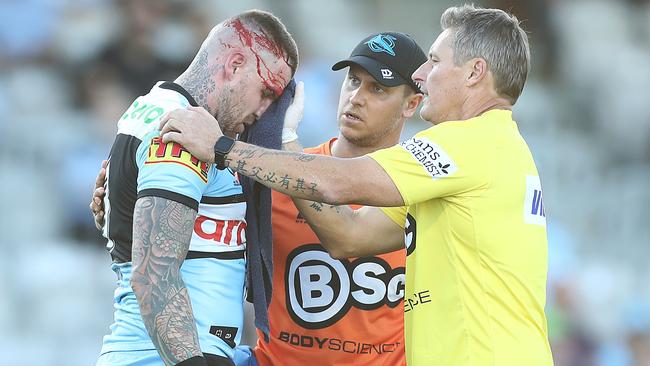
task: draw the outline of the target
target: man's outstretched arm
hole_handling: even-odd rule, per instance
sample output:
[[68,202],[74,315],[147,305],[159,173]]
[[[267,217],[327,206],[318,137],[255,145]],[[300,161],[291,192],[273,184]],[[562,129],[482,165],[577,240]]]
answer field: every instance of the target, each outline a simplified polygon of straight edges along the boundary
[[348,205],[337,206],[293,198],[294,202],[312,229],[317,235],[321,243],[328,251],[333,258],[361,257],[375,255],[397,250],[404,247],[404,230],[389,218],[378,207],[365,206],[357,210],[352,210]]
[[145,326],[165,365],[175,365],[185,360],[202,355],[199,344],[197,331],[188,293],[180,273],[180,268],[186,256],[196,215],[195,210],[183,204],[160,197],[141,197],[136,202],[133,219],[133,242],[132,253],[133,269],[131,284],[137,299]]
[[250,177],[270,188],[294,197],[337,205],[353,203],[377,206],[403,206],[402,197],[391,179],[375,161],[368,157],[345,159],[326,156],[274,150],[262,148],[238,141],[226,158],[227,166],[239,173]]
[[[404,202],[396,186],[381,166],[369,157],[346,159],[292,152],[267,149],[237,141],[226,157],[226,162],[231,169],[239,173],[250,177],[270,188],[295,197],[337,205],[351,203],[375,206],[402,206]],[[214,162],[213,146],[222,133],[215,118],[202,108],[192,107],[173,111],[161,119],[161,131],[163,142],[173,141],[181,144],[197,158],[207,162]]]
[[[353,210],[347,205],[338,206],[294,198],[294,203],[318,237],[321,243],[328,251],[333,258],[361,257],[380,254],[404,248],[404,236],[402,227],[396,224],[379,209],[371,206],[365,206],[357,210]],[[283,150],[287,151],[302,152],[302,148],[296,139],[295,141],[283,144]]]

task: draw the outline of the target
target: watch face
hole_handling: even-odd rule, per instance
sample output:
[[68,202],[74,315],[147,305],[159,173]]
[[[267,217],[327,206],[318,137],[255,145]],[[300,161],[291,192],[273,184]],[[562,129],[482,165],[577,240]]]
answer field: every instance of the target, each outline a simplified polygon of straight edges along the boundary
[[225,156],[232,148],[234,146],[235,140],[231,138],[226,136],[221,136],[217,141],[214,146],[214,150],[215,154],[214,158],[214,162],[216,165],[217,169],[222,170],[226,168],[225,161]]
[[231,138],[224,136],[223,136],[219,138],[215,144],[214,148],[215,152],[224,153],[228,153],[234,144],[235,140]]

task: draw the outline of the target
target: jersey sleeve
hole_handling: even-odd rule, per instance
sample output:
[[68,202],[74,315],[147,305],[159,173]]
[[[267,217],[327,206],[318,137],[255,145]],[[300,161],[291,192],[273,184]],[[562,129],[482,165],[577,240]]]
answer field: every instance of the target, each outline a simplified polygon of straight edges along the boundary
[[152,132],[143,141],[138,150],[136,159],[139,170],[137,183],[138,197],[153,196],[166,198],[186,205],[196,210],[203,194],[207,187],[210,165],[201,161],[192,155],[179,144],[174,142],[163,143],[157,132]]
[[462,151],[468,144],[462,144],[447,133],[436,133],[435,127],[424,131],[397,145],[368,154],[368,156],[377,162],[387,173],[395,184],[403,198],[405,205],[412,205],[432,199],[457,194],[466,190],[477,183],[476,173],[467,160]]
[[405,226],[407,211],[408,209],[405,205],[400,207],[380,207],[380,210],[389,218],[403,229]]

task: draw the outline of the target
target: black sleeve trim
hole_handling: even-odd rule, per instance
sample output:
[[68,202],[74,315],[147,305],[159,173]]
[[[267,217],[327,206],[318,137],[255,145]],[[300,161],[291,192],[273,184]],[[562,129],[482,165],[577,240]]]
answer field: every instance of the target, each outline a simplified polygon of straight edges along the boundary
[[161,189],[146,189],[139,192],[137,198],[151,196],[165,198],[185,205],[197,211],[198,211],[198,202],[191,198],[181,194]]
[[212,354],[204,353],[204,357],[206,358],[208,366],[235,366],[235,365],[231,359],[221,356]]
[[166,89],[175,91],[178,93],[182,95],[187,99],[191,106],[198,107],[199,105],[189,92],[180,85],[173,82],[165,82],[158,86],[164,89]]
[[208,364],[206,358],[199,356],[195,356],[176,364],[176,366],[208,366]]
[[191,259],[212,258],[224,260],[239,259],[245,259],[245,250],[236,250],[238,251],[214,252],[208,252],[188,251],[187,256],[186,254],[186,259]]
[[246,200],[244,194],[238,194],[234,195],[221,197],[202,197],[200,202],[202,203],[209,204],[225,204],[238,203],[245,202]]

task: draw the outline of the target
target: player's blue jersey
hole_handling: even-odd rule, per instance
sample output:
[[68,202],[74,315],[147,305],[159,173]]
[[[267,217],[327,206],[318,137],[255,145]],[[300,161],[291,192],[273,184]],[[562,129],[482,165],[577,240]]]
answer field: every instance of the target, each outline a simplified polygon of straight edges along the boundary
[[119,263],[131,261],[132,221],[133,209],[138,196],[159,196],[183,203],[198,210],[198,215],[188,257],[198,255],[192,252],[210,253],[239,252],[245,250],[245,202],[240,184],[230,169],[220,171],[213,166],[200,161],[194,157],[180,145],[172,142],[163,145],[157,130],[160,119],[165,113],[194,104],[192,97],[176,83],[162,82],[156,85],[149,94],[137,98],[118,122],[118,133],[110,154],[107,176],[108,183],[105,196],[106,222],[103,234],[108,240],[107,248],[115,261]]
[[118,275],[118,286],[115,292],[115,322],[111,327],[111,334],[104,338],[102,353],[150,350],[154,348],[142,321],[135,296],[130,286],[133,216],[135,203],[139,197],[150,196],[162,197],[182,203],[198,211],[187,257],[180,269],[189,294],[203,352],[230,357],[241,336],[243,317],[243,298],[245,271],[245,216],[246,206],[241,187],[235,175],[229,170],[219,170],[214,166],[200,161],[177,143],[162,143],[157,129],[161,117],[167,112],[197,104],[180,85],[161,81],[146,95],[137,98],[118,122],[118,133],[110,154],[105,198],[106,222],[103,233],[108,240],[107,247],[114,261],[113,269]]

